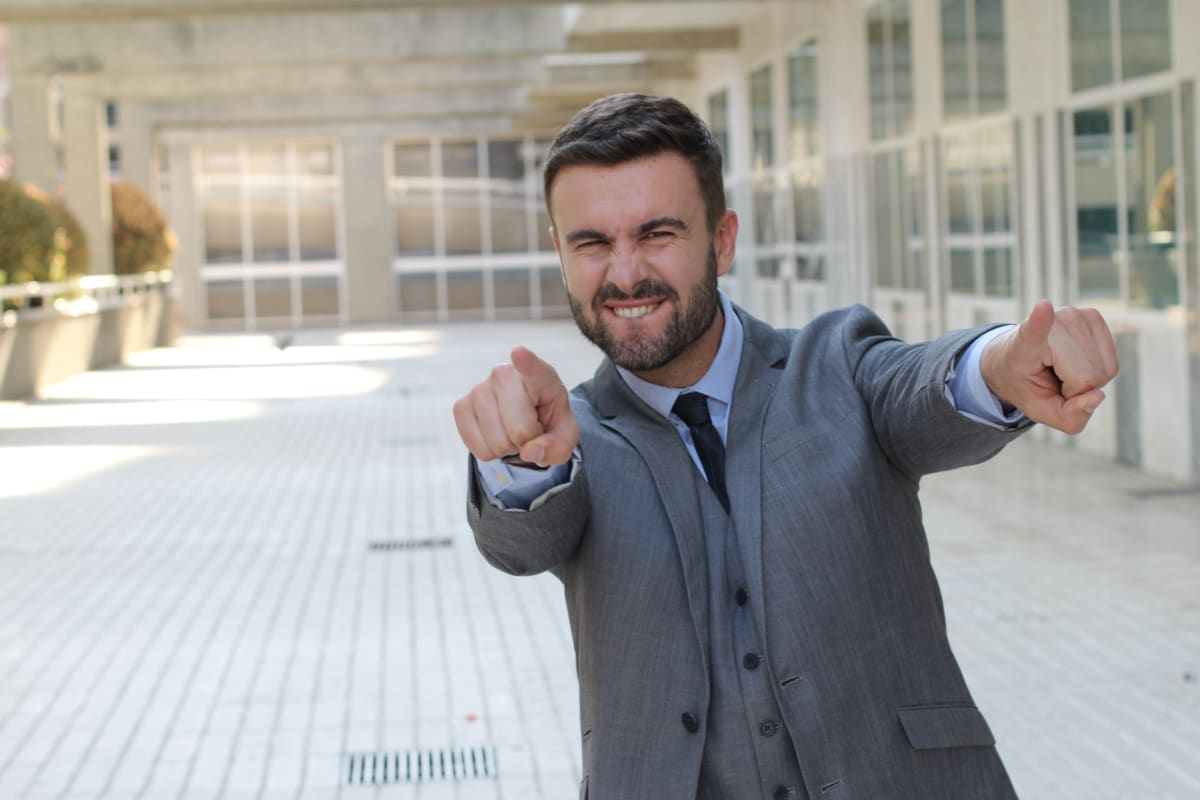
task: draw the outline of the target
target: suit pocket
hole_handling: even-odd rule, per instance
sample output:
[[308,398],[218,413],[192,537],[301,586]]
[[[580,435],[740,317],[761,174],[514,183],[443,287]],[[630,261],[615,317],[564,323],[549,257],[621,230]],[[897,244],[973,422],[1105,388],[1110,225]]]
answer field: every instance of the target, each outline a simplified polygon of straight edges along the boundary
[[974,705],[962,703],[913,706],[898,709],[899,720],[912,747],[918,750],[961,747],[989,747],[995,745],[995,739],[982,714]]

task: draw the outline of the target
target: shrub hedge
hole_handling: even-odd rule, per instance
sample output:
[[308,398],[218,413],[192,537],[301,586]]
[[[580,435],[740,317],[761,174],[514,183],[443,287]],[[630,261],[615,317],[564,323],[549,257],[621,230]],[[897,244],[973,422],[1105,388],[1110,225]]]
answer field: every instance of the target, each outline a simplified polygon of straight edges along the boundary
[[113,246],[114,273],[129,274],[170,269],[176,244],[175,238],[156,206],[142,191],[132,184],[125,182],[112,182]]

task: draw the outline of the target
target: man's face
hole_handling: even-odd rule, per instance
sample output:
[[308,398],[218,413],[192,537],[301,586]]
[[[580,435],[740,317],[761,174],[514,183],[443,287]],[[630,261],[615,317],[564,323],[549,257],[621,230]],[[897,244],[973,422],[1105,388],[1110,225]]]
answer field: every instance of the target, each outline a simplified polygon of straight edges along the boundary
[[652,371],[670,363],[711,329],[719,304],[716,292],[717,276],[727,272],[732,262],[738,219],[727,211],[711,236],[706,227],[704,202],[692,167],[681,155],[668,153],[611,166],[570,166],[559,172],[551,188],[550,204],[555,225],[552,237],[561,262],[572,310],[580,330],[618,365],[637,372]]

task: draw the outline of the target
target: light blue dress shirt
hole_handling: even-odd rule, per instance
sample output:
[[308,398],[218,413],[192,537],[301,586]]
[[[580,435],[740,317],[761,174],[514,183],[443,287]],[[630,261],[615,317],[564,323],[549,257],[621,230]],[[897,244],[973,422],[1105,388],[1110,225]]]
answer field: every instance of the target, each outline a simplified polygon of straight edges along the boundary
[[[686,392],[700,392],[706,395],[713,424],[724,443],[727,438],[728,421],[744,338],[743,326],[724,291],[718,290],[725,323],[717,354],[704,376],[689,388],[671,388],[647,382],[626,369],[617,367],[619,374],[633,392],[674,426],[698,469],[703,472],[688,426],[671,411],[678,396]],[[981,374],[980,359],[986,345],[1013,326],[1004,326],[988,331],[976,339],[960,357],[947,377],[947,397],[961,414],[983,424],[1006,428],[1014,426],[1025,418],[1018,410],[1006,415],[999,401],[986,385]],[[498,506],[507,510],[518,511],[534,508],[553,494],[553,490],[567,483],[575,463],[582,458],[577,448],[573,461],[543,471],[511,466],[497,460],[478,463],[478,473],[481,481]]]

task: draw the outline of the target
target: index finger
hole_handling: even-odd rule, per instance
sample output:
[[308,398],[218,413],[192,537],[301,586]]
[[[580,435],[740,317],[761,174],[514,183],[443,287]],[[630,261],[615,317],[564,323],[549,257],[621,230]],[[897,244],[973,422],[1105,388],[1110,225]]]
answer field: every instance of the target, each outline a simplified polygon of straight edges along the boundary
[[1099,311],[1093,308],[1084,309],[1083,315],[1096,346],[1105,372],[1106,382],[1116,377],[1119,372],[1119,366],[1114,337],[1109,326]]

